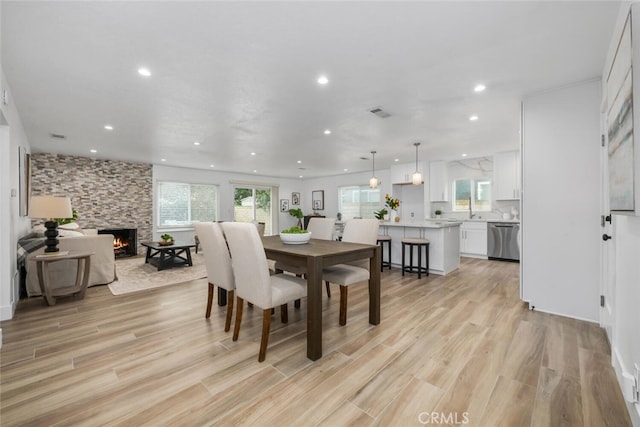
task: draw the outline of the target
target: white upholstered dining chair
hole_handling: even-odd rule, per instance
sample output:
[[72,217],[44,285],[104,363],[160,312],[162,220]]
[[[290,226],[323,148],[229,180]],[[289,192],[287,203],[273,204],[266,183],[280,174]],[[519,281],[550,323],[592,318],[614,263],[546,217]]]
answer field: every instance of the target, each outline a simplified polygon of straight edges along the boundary
[[231,261],[236,283],[236,317],[233,336],[235,342],[238,338],[242,319],[244,299],[263,309],[263,322],[261,343],[258,359],[260,363],[265,359],[269,336],[272,308],[280,306],[282,322],[287,324],[287,303],[305,297],[307,293],[306,281],[300,278],[289,275],[280,274],[271,276],[269,270],[263,245],[256,227],[251,223],[223,222],[222,227],[225,234],[231,255]]
[[218,293],[222,288],[228,292],[227,301],[227,307],[225,325],[225,332],[230,330],[234,299],[235,281],[232,269],[230,255],[224,235],[220,224],[211,222],[195,222],[194,224],[196,235],[198,235],[204,258],[206,267],[209,288],[207,305],[205,317],[209,319],[211,312],[214,290],[214,285],[218,287]]
[[[338,264],[324,268],[322,274],[325,283],[328,289],[330,283],[334,283],[340,285],[340,302],[339,325],[346,325],[347,311],[347,286],[369,280],[370,275],[369,268],[370,260],[367,258],[344,264]],[[342,241],[346,242],[377,245],[377,238],[379,230],[379,221],[375,219],[352,219],[345,224]]]

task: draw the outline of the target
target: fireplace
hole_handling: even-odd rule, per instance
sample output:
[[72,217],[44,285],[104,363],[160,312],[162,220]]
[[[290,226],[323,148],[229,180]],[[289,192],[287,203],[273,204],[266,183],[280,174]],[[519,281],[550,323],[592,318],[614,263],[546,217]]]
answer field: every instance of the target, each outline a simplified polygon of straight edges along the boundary
[[104,229],[98,230],[98,234],[112,234],[114,237],[114,252],[115,258],[123,258],[137,255],[137,229]]

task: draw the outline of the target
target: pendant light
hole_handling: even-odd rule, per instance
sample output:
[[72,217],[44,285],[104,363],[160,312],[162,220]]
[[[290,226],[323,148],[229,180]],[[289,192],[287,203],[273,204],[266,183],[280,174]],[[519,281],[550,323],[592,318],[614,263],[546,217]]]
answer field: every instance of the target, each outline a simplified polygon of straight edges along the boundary
[[422,184],[423,180],[422,179],[422,175],[419,171],[418,166],[418,147],[420,146],[420,142],[417,142],[413,144],[416,148],[416,168],[414,173],[412,176],[412,184],[414,185],[418,185]]
[[374,188],[374,189],[378,187],[379,181],[377,177],[376,179],[375,172],[375,157],[376,151],[371,151],[373,162],[372,176],[369,181],[369,184],[370,188]]

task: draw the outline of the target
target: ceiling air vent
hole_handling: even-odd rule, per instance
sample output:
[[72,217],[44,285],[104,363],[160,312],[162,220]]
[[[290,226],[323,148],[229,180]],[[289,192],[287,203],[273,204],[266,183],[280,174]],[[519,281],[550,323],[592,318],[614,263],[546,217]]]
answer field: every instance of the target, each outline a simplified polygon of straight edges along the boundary
[[378,106],[379,107],[374,107],[368,110],[370,112],[381,118],[387,118],[391,116],[391,114],[387,112],[380,107]]
[[55,139],[59,139],[63,140],[66,139],[66,136],[61,134],[50,133],[50,137]]

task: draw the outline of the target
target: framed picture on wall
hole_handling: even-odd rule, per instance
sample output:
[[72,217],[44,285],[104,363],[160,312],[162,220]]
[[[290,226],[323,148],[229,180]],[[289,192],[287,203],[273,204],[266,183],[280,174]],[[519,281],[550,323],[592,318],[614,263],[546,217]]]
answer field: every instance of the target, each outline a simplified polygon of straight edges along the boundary
[[280,211],[283,212],[287,212],[289,209],[289,200],[287,199],[280,199]]
[[31,191],[31,158],[30,154],[26,152],[25,148],[19,146],[19,186],[20,208],[20,216],[28,216]]
[[317,191],[312,191],[312,206],[313,210],[324,210],[324,191],[322,190],[315,190]]
[[300,193],[298,192],[293,192],[292,195],[291,201],[291,205],[296,206],[298,206],[300,203]]

